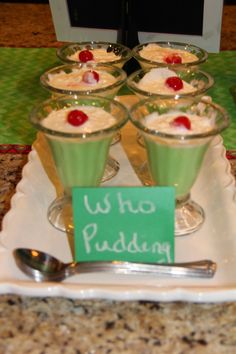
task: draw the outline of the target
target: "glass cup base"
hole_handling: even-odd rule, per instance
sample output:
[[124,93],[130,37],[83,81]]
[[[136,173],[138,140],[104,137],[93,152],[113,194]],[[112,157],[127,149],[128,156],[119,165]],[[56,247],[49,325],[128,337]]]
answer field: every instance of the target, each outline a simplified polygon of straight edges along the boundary
[[50,204],[50,205],[48,209],[47,216],[50,223],[53,226],[60,231],[68,233],[73,234],[74,228],[73,220],[72,201],[71,197],[65,196],[57,198]]
[[112,140],[111,145],[113,145],[119,142],[120,142],[121,138],[121,134],[119,130],[114,136]]
[[188,201],[182,202],[176,201],[175,218],[175,236],[183,236],[188,235],[198,230],[202,225],[205,219],[205,215],[204,211],[200,205],[189,199],[186,200]]
[[[69,233],[73,233],[74,229],[73,223],[73,219],[72,202],[71,197],[67,197],[63,196],[65,197],[56,198],[51,204],[48,209],[47,215],[50,223],[57,229],[63,232]],[[115,176],[118,172],[120,168],[119,162],[113,158],[114,157],[109,156],[105,169],[105,171],[101,182],[103,183],[109,180]]]
[[140,166],[138,169],[138,175],[141,181],[144,186],[153,186],[155,185],[153,181],[149,171],[148,162],[146,161],[144,161]]
[[145,145],[143,137],[138,131],[136,138],[138,143],[141,147],[145,148]]
[[[205,217],[204,211],[201,206],[200,206],[195,202],[189,199],[189,195],[188,197],[176,201],[175,216],[175,236],[182,236],[187,235],[196,231],[200,228],[204,221]],[[147,161],[144,161],[138,170],[138,175],[144,186],[154,186],[156,185],[153,181],[150,174]]]
[[111,179],[115,176],[116,176],[119,171],[120,167],[120,166],[119,162],[112,157],[110,156],[108,156],[108,158],[104,173],[103,177],[101,182],[103,183]]

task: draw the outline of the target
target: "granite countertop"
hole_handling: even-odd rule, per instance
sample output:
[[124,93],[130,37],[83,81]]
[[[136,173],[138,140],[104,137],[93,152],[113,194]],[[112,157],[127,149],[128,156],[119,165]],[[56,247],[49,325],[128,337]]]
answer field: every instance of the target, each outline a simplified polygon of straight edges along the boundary
[[[232,302],[211,304],[180,302],[111,301],[107,300],[77,300],[73,299],[42,297],[34,298],[10,294],[0,295],[0,353],[13,354],[55,354],[60,353],[77,354],[134,353],[147,354],[151,353],[186,354],[232,354],[236,352],[236,303]],[[49,6],[45,4],[20,4],[0,3],[0,46],[19,47],[56,47],[61,45],[56,39],[51,17]],[[21,170],[27,159],[27,154],[11,153],[4,154],[0,153],[0,218],[9,208],[9,201],[21,176]],[[236,6],[225,6],[223,19],[221,49],[236,50],[235,26]]]
[[134,354],[153,354],[157,353],[166,354],[208,354],[235,353],[236,341],[236,307],[234,303],[218,304],[161,303],[145,302],[120,302],[99,300],[95,301],[82,301],[59,298],[30,298],[8,295],[0,296],[0,352],[10,354],[55,354],[59,353],[74,354],[106,354],[111,353]]

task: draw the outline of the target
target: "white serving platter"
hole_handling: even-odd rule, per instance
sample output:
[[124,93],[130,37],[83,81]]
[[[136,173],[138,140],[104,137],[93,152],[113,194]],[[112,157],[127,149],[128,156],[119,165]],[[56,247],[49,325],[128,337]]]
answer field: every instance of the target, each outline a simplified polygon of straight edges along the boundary
[[[217,262],[217,271],[213,279],[182,279],[158,277],[151,275],[129,275],[95,274],[77,275],[61,283],[37,283],[25,276],[16,266],[12,254],[12,250],[17,247],[26,247],[39,249],[50,253],[64,261],[71,261],[71,253],[68,238],[49,224],[46,217],[47,207],[55,196],[55,191],[42,166],[36,151],[32,151],[29,156],[29,161],[23,169],[23,176],[12,199],[11,208],[4,218],[3,223],[3,229],[0,235],[0,294],[13,293],[30,296],[60,296],[83,299],[99,298],[119,300],[189,301],[198,302],[216,302],[236,300],[236,218],[235,181],[230,172],[230,165],[225,156],[225,150],[222,143],[222,139],[218,136],[214,140],[205,158],[199,177],[192,190],[192,198],[204,208],[206,215],[206,220],[202,228],[197,232],[189,236],[176,238],[176,261],[188,261],[208,258]],[[135,174],[123,149],[119,143],[112,147],[112,155],[120,161],[121,169],[117,176],[108,183],[112,185],[140,185],[140,181]]]

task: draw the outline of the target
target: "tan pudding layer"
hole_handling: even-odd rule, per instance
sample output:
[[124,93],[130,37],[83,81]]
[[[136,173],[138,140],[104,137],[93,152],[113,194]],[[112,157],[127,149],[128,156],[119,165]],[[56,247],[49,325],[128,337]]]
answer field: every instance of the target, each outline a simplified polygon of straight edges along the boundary
[[142,77],[142,78],[136,85],[138,88],[144,91],[153,93],[157,94],[166,95],[177,94],[175,93],[182,94],[191,93],[196,91],[196,88],[191,85],[183,80],[182,79],[183,87],[177,91],[174,91],[173,88],[169,87],[166,83],[166,79],[170,77],[177,77],[176,73],[174,71],[170,70],[167,68],[155,68],[153,69],[152,69]]
[[60,89],[66,90],[70,90],[85,91],[90,89],[94,89],[103,88],[111,85],[116,82],[116,78],[112,75],[105,71],[99,71],[95,70],[99,76],[99,80],[93,84],[84,82],[83,77],[84,73],[89,70],[85,68],[83,69],[73,69],[69,74],[63,71],[53,74],[48,74],[48,84],[53,87]]
[[[53,130],[68,133],[90,133],[108,128],[114,125],[116,121],[114,117],[110,113],[105,111],[103,108],[91,106],[72,106],[72,107],[55,111],[53,111],[42,121],[42,125],[47,128]],[[68,114],[73,110],[78,110],[83,112],[88,116],[88,120],[81,125],[77,126],[71,125],[68,121]]]
[[178,55],[181,57],[183,65],[185,63],[189,63],[194,62],[198,60],[197,56],[189,52],[184,50],[165,47],[160,46],[154,43],[150,43],[142,48],[139,52],[139,55],[144,58],[148,60],[162,63],[165,62],[165,58],[170,55]]
[[[122,57],[118,55],[117,55],[113,52],[106,52],[108,51],[104,48],[95,48],[93,49],[89,49],[89,51],[91,51],[93,55],[93,60],[87,62],[93,63],[91,62],[98,63],[102,63],[115,61],[120,59]],[[79,59],[79,55],[81,51],[86,50],[84,49],[82,50],[76,51],[76,52],[69,56],[68,55],[68,59],[75,61],[80,61]]]

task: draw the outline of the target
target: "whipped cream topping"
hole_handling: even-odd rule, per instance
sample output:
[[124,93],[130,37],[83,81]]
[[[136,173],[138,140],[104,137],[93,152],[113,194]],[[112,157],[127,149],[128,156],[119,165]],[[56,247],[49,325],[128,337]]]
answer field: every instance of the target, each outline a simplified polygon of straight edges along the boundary
[[165,47],[160,46],[154,43],[150,43],[142,48],[139,52],[140,56],[151,61],[159,62],[161,63],[165,62],[165,58],[170,55],[176,54],[180,56],[182,59],[182,64],[194,62],[198,60],[197,56],[187,51],[181,49]]
[[[87,68],[78,69],[74,68],[69,74],[63,71],[53,74],[48,74],[48,84],[53,87],[60,89],[74,91],[72,90],[83,91],[101,88],[109,86],[116,82],[116,78],[108,72],[101,70],[96,70],[96,68],[91,69]],[[84,73],[89,70],[93,70],[97,72],[99,76],[99,80],[94,83],[87,83],[82,80]]]
[[165,95],[169,95],[173,94],[174,95],[178,94],[195,92],[197,90],[192,85],[182,80],[183,84],[183,88],[177,91],[167,85],[166,84],[166,79],[170,77],[177,77],[177,75],[174,71],[170,70],[167,68],[153,68],[147,73],[143,76],[143,77],[136,85],[139,89],[153,93]]
[[[201,116],[193,114],[185,113],[178,111],[171,111],[171,112],[164,114],[159,115],[158,112],[154,112],[149,115],[145,116],[144,122],[145,126],[150,129],[156,130],[163,133],[174,135],[189,135],[205,133],[210,131],[214,128],[215,124],[214,117],[210,118],[206,116]],[[191,129],[188,129],[181,125],[180,126],[176,126],[172,124],[175,118],[180,116],[185,116],[190,120],[191,124]]]
[[[68,133],[90,133],[108,128],[115,124],[116,120],[110,113],[99,107],[87,106],[72,106],[72,107],[55,111],[50,112],[50,114],[42,121],[42,125],[47,128],[53,130]],[[74,126],[68,123],[67,118],[69,112],[76,109],[84,112],[88,116],[88,120],[83,124],[79,126]]]
[[[117,55],[113,52],[106,52],[108,51],[104,48],[95,48],[93,49],[89,49],[89,51],[91,51],[93,55],[93,60],[87,62],[90,63],[102,63],[115,61],[120,59],[122,57],[118,55]],[[69,56],[67,57],[71,60],[76,61],[80,61],[79,58],[79,53],[85,49],[77,51],[76,52]]]

